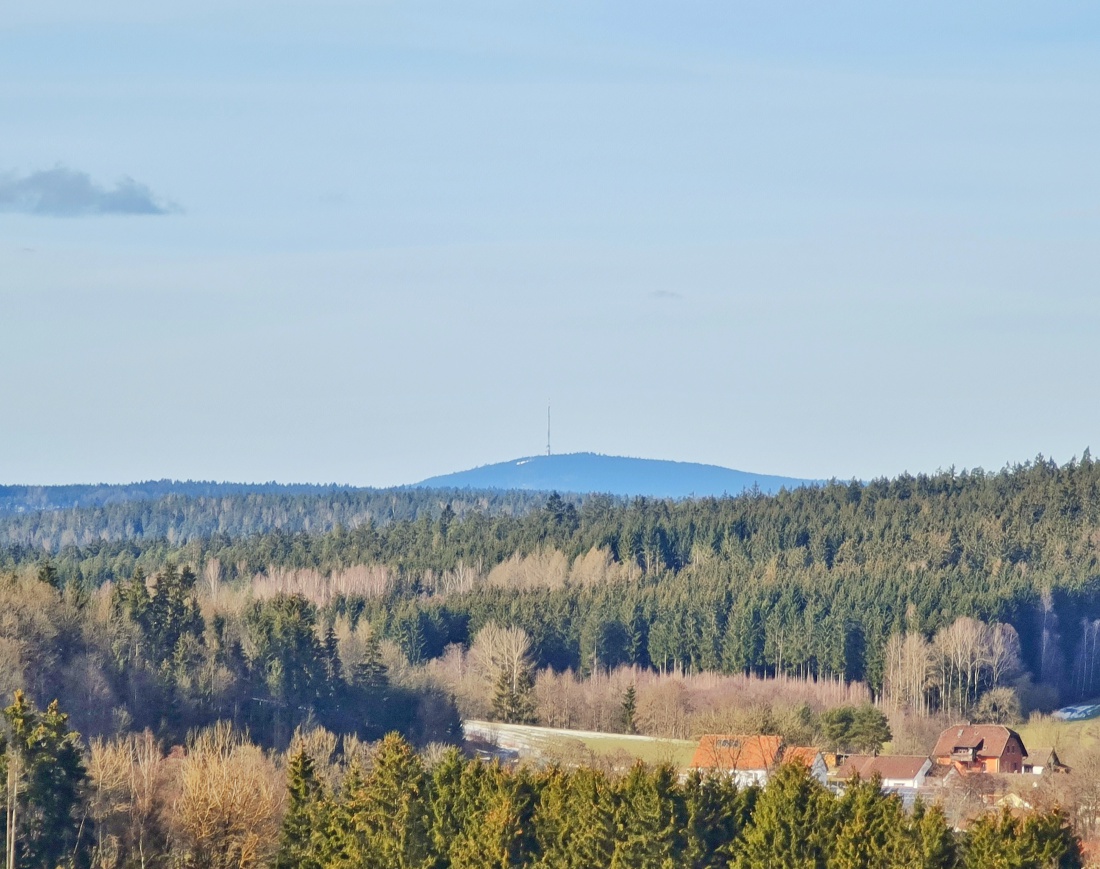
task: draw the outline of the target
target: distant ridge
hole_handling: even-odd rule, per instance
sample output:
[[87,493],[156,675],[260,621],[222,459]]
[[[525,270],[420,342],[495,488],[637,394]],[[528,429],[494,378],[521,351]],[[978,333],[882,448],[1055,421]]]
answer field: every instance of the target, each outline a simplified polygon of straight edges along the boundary
[[630,497],[681,498],[738,495],[755,487],[764,493],[772,494],[780,490],[815,484],[819,481],[753,473],[706,464],[609,456],[586,452],[559,455],[527,457],[429,478],[413,485],[418,487],[472,489],[511,489],[590,493],[598,492]]

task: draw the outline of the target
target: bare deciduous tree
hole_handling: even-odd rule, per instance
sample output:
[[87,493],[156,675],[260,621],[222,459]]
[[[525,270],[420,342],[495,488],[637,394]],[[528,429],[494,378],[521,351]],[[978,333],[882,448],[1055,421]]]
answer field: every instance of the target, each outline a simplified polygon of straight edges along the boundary
[[491,690],[504,673],[515,691],[524,672],[530,669],[531,642],[529,635],[520,627],[502,627],[490,621],[479,631],[471,645],[470,655],[473,666]]
[[248,869],[267,865],[277,846],[284,801],[285,783],[273,761],[258,747],[244,741],[228,724],[220,723],[200,733],[192,742],[179,771],[179,793],[172,815],[173,832],[194,865],[222,869]]
[[98,867],[136,866],[143,868],[165,865],[168,846],[166,818],[171,775],[175,762],[164,757],[159,744],[149,731],[109,741],[93,739],[88,767],[91,789],[90,810],[96,833],[96,844],[93,862]]
[[930,693],[934,686],[933,652],[930,645],[920,633],[912,632],[903,635],[893,635],[888,642],[886,650],[886,672],[884,680],[884,697],[886,706],[895,713],[908,709],[922,715],[928,714],[930,707]]

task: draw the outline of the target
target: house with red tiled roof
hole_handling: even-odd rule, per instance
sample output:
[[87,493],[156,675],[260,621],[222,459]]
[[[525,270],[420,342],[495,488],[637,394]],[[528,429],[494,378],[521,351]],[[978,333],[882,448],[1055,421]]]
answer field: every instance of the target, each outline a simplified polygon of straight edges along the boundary
[[883,789],[890,790],[906,788],[915,789],[923,787],[927,775],[932,767],[932,760],[926,756],[887,756],[849,755],[834,773],[834,780],[840,785],[857,775],[864,780],[878,776],[881,780]]
[[1022,773],[1028,753],[1018,733],[1002,725],[957,725],[943,731],[933,752],[936,763],[943,766],[954,766],[959,772],[1012,773]]
[[711,734],[702,736],[692,759],[691,767],[703,771],[718,771],[727,773],[740,785],[765,784],[773,771],[781,762],[782,738],[778,736]]

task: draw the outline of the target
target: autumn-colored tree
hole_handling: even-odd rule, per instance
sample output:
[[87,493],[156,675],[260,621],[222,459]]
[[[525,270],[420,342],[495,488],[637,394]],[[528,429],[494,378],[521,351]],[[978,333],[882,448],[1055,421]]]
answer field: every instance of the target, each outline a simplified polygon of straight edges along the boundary
[[167,863],[170,843],[168,827],[169,791],[172,785],[171,766],[163,754],[160,745],[148,730],[140,734],[131,734],[111,740],[99,739],[92,740],[89,763],[88,806],[96,843],[92,855],[92,864],[99,869],[131,867],[157,867]]

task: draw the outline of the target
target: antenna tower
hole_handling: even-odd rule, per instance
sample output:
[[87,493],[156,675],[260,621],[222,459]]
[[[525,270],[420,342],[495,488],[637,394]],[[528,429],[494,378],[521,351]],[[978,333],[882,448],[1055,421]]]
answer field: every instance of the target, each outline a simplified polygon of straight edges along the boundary
[[551,454],[550,427],[550,403],[548,400],[547,417],[547,456],[549,457]]

